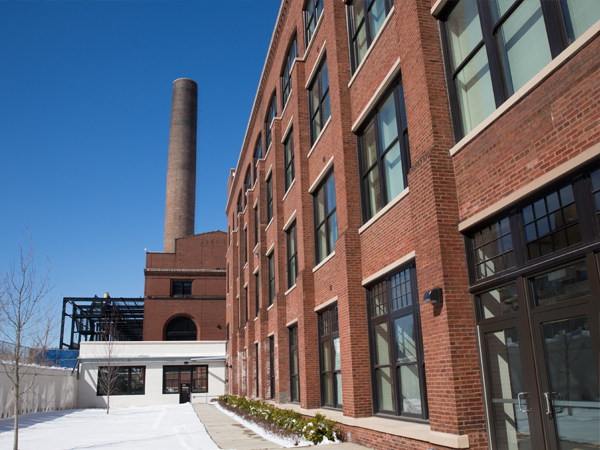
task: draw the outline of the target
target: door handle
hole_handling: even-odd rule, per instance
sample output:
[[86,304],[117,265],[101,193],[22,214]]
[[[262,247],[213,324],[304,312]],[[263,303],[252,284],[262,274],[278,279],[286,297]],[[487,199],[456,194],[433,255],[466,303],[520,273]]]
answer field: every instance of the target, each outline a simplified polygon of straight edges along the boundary
[[[531,409],[527,409],[527,398],[528,392],[519,392],[517,398],[518,396],[518,406],[520,411],[526,413],[533,411]],[[525,398],[525,408],[523,408],[523,406],[522,399]]]
[[551,415],[552,411],[552,409],[551,394],[548,392],[544,392],[544,397],[546,405],[545,414],[547,415]]
[[562,394],[558,392],[544,392],[544,396],[546,405],[545,415],[550,415],[553,413],[562,413],[562,406],[554,407],[553,400],[555,398],[562,399]]

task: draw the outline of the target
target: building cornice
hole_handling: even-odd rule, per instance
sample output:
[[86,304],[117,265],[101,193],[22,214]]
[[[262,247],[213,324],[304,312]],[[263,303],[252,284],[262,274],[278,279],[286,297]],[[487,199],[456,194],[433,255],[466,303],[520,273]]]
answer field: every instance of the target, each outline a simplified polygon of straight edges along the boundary
[[226,269],[188,269],[166,268],[147,268],[143,270],[146,277],[152,276],[156,276],[199,277],[226,277]]

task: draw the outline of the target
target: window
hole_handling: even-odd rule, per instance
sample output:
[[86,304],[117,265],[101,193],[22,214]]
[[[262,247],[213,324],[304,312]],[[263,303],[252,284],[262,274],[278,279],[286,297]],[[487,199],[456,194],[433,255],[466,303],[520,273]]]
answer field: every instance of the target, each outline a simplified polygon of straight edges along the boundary
[[266,118],[266,124],[265,122],[266,132],[266,137],[267,151],[271,145],[272,137],[272,125],[277,113],[277,101],[275,93],[274,93],[271,100]]
[[268,265],[269,287],[269,306],[273,305],[273,301],[275,296],[275,276],[274,255],[273,251],[268,257]]
[[256,397],[259,397],[259,350],[258,343],[255,343],[255,391]]
[[98,368],[97,391],[97,396],[107,395],[108,391],[112,395],[145,395],[145,366],[134,367],[122,366],[101,366]]
[[247,204],[247,198],[248,192],[247,192],[251,187],[251,169],[252,168],[248,167],[245,177],[244,182],[244,208],[246,208]]
[[321,384],[321,405],[330,407],[341,408],[342,404],[342,391],[341,360],[338,317],[338,304],[320,313],[318,318],[319,328],[319,337]]
[[273,195],[272,176],[268,176],[270,177],[267,180],[267,224],[268,222],[269,224],[273,217]]
[[226,276],[226,292],[228,295],[229,291],[229,263],[227,263]]
[[286,193],[295,177],[294,161],[293,140],[293,130],[291,130],[288,135],[284,144],[284,165],[285,169],[284,178],[284,188]]
[[274,336],[269,336],[269,365],[270,387],[270,399],[275,399],[275,379],[274,356]]
[[518,90],[571,43],[600,18],[600,10],[596,0],[564,0],[560,1],[520,0],[462,0],[444,15],[444,36],[448,84],[450,93],[455,135],[458,140],[468,133]]
[[296,284],[296,279],[298,271],[297,241],[296,224],[295,222],[286,230],[287,238],[287,252],[288,268],[287,272],[288,278],[288,289]]
[[248,322],[249,318],[249,305],[248,292],[248,288],[246,287],[244,288],[245,306],[245,322]]
[[241,213],[243,210],[242,194],[241,190],[238,196],[237,203],[237,213]]
[[191,385],[191,393],[208,393],[208,365],[184,365],[182,366],[163,366],[163,394],[168,394],[179,393],[181,384],[186,384]]
[[335,187],[333,169],[325,178],[315,192],[314,197],[315,235],[315,240],[316,264],[320,262],[334,250],[334,245],[338,237],[336,208]]
[[425,387],[425,377],[420,326],[419,302],[416,286],[416,270],[414,264],[367,288],[371,350],[374,407],[375,411],[404,417],[427,418],[427,411]]
[[256,143],[253,156],[254,170],[254,180],[255,184],[258,179],[257,169],[259,160],[262,158],[262,146],[261,137],[259,134],[259,136]]
[[258,204],[254,210],[254,238],[255,247],[257,243],[258,245],[259,239],[259,223]]
[[315,143],[330,115],[329,86],[326,56],[322,62],[309,89],[310,138],[311,145]]
[[348,5],[348,20],[351,54],[351,61],[352,69],[354,72],[360,64],[372,42],[382,28],[383,24],[393,5],[393,0],[355,0]]
[[375,111],[373,119],[369,121],[359,134],[358,147],[360,167],[363,216],[366,221],[372,217],[406,188],[407,184],[407,174],[410,167],[410,158],[407,126],[402,85],[400,82],[378,107]]
[[173,318],[168,324],[167,323],[165,341],[192,341],[197,340],[197,329],[195,323],[190,318],[183,316]]
[[244,263],[245,265],[248,261],[248,244],[247,246],[248,238],[248,234],[247,225],[245,229],[244,227],[244,236],[243,249],[244,259]]
[[305,44],[307,48],[314,33],[316,26],[321,15],[323,11],[323,0],[307,0],[304,10],[305,38]]
[[191,296],[192,292],[191,287],[193,282],[189,281],[172,281],[172,297],[178,297]]
[[283,101],[282,102],[285,107],[292,88],[291,79],[291,75],[292,67],[296,58],[298,54],[296,37],[295,34],[289,46],[287,51],[281,76],[282,92]]
[[290,399],[291,402],[300,402],[299,373],[299,364],[298,341],[298,327],[295,326],[289,329],[290,362],[290,390],[291,394]]
[[258,313],[260,309],[260,279],[258,271],[255,275],[255,317],[258,317]]

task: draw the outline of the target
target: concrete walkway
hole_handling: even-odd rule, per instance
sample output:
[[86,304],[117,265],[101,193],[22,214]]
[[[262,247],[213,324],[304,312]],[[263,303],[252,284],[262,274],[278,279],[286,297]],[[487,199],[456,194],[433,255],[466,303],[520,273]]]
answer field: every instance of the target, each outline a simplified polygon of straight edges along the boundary
[[[194,410],[205,427],[207,432],[213,440],[221,449],[232,450],[270,450],[284,448],[258,435],[242,425],[226,414],[222,412],[213,405],[209,404],[193,404]],[[364,447],[350,443],[343,443],[339,444],[328,444],[327,450],[369,450]]]

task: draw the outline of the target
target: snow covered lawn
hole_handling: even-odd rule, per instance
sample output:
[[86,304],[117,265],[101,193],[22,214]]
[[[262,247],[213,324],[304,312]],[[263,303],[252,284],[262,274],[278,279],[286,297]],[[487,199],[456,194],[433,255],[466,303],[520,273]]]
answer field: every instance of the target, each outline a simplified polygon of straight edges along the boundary
[[[108,416],[105,409],[70,410],[28,414],[20,416],[19,450],[70,450],[89,449],[132,450],[219,449],[211,439],[194,411],[192,406],[189,404],[113,409]],[[0,449],[11,449],[13,441],[13,418],[0,420]]]

